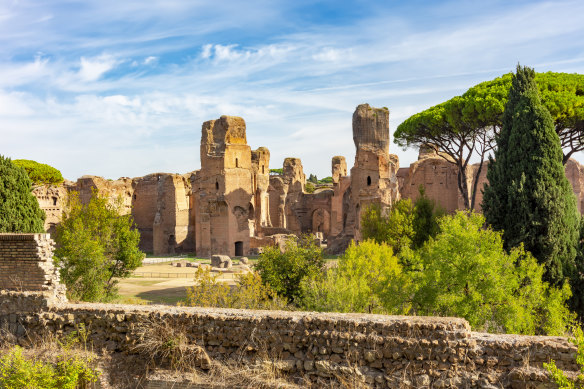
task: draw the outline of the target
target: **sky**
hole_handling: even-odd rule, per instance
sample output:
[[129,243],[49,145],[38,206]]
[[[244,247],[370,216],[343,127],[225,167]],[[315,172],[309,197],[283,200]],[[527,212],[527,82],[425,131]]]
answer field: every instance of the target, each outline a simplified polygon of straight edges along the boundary
[[[312,173],[321,178],[330,175],[332,156],[344,155],[350,168],[355,156],[351,125],[353,110],[361,103],[390,108],[390,132],[411,115],[460,94],[472,86],[514,70],[517,62],[544,71],[584,73],[584,1],[394,1],[216,0],[0,0],[0,154],[15,159],[31,159],[54,166],[70,181],[87,174],[111,178],[140,176],[155,172],[186,173],[200,168],[201,123],[225,115],[241,116],[246,120],[248,144],[254,149],[265,145],[271,152],[270,168],[281,168],[285,157],[300,157],[306,174]],[[417,160],[417,149],[403,150],[393,143],[389,151],[398,155],[402,168]]]

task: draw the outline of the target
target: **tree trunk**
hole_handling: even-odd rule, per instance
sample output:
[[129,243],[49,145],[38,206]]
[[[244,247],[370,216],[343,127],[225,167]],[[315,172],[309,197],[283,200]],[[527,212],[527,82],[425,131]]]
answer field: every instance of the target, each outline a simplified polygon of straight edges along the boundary
[[470,208],[469,199],[469,193],[468,189],[467,180],[466,170],[462,165],[458,165],[458,173],[457,177],[458,181],[458,185],[459,191],[463,198],[464,206],[465,210]]

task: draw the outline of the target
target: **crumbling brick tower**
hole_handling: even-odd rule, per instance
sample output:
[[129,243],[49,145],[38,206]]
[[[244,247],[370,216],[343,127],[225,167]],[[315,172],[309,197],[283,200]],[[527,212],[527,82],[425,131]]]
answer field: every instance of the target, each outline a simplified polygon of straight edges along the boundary
[[205,122],[202,127],[201,152],[201,169],[194,179],[193,189],[195,193],[196,221],[196,251],[198,256],[207,256],[213,254],[222,254],[234,256],[248,254],[250,237],[255,221],[255,208],[252,200],[253,192],[253,174],[250,148],[247,144],[245,122],[241,117],[222,116],[218,119]]
[[361,216],[365,209],[372,204],[379,204],[383,209],[387,209],[399,198],[398,185],[396,175],[398,167],[397,157],[389,154],[389,110],[385,108],[374,108],[365,103],[357,107],[353,115],[353,138],[356,148],[355,164],[351,170],[350,176],[351,182],[350,187],[343,196],[343,231],[346,236],[351,236],[357,241],[361,239],[360,232],[360,224]]
[[252,152],[251,156],[253,176],[253,186],[255,213],[255,231],[256,233],[252,232],[252,235],[256,235],[263,227],[272,227],[269,209],[269,196],[268,192],[270,176],[269,175],[269,163],[270,153],[268,149],[264,147],[260,147]]

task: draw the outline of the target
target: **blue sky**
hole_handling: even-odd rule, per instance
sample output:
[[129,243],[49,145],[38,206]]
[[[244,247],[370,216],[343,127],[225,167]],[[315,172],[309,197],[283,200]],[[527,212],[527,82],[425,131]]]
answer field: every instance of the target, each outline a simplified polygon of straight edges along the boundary
[[[305,172],[328,177],[332,155],[344,155],[351,166],[355,154],[351,129],[351,115],[358,103],[390,108],[390,131],[412,114],[464,92],[473,85],[513,70],[518,62],[541,71],[584,73],[584,2],[580,1],[321,1],[248,0],[244,1],[147,0],[2,0],[0,4],[0,154],[16,158],[32,159],[58,167],[66,178],[73,180],[87,173],[111,178],[139,176],[155,172],[185,173],[200,168],[199,150],[201,123],[224,114],[242,116],[247,122],[247,139],[252,148],[267,146],[271,153],[271,168],[281,167],[284,157],[301,157]],[[390,151],[399,155],[401,166],[407,166],[417,158],[417,150],[402,150],[392,143]]]

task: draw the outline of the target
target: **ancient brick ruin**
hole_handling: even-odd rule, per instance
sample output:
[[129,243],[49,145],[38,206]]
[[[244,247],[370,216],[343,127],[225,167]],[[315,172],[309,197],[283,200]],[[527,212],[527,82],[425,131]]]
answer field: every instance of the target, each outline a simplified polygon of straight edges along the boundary
[[[418,160],[406,168],[399,168],[398,156],[389,153],[389,109],[358,105],[353,115],[353,138],[356,148],[355,163],[349,173],[345,156],[332,156],[332,185],[318,187],[313,194],[305,191],[306,178],[299,158],[285,158],[282,175],[269,175],[270,152],[265,146],[252,151],[247,142],[245,122],[243,118],[226,116],[203,123],[200,149],[201,169],[183,175],[160,173],[134,178],[123,178],[113,181],[93,176],[85,176],[57,187],[39,187],[33,191],[47,215],[46,228],[51,233],[60,220],[68,193],[78,191],[82,201],[88,201],[94,190],[112,199],[121,198],[125,212],[132,214],[141,236],[141,250],[158,254],[193,252],[200,256],[215,254],[239,256],[257,253],[266,245],[281,244],[291,235],[312,233],[319,239],[326,241],[331,252],[341,252],[352,239],[360,240],[359,223],[362,211],[373,202],[387,208],[400,198],[417,199],[419,186],[424,186],[426,193],[448,212],[463,208],[463,202],[457,187],[457,169],[447,158],[430,148],[421,148]],[[571,159],[566,165],[566,173],[577,197],[580,211],[584,210],[584,167]],[[479,190],[486,181],[487,166],[483,166],[479,179]],[[479,208],[483,194],[478,190],[476,203]],[[475,172],[478,165],[470,165],[470,173]]]
[[303,376],[311,380],[326,379],[334,380],[353,377],[363,377],[369,387],[390,388],[414,387],[421,388],[472,387],[552,388],[542,364],[554,358],[559,368],[575,373],[578,369],[575,359],[576,347],[562,337],[499,335],[472,332],[466,320],[455,318],[390,316],[381,315],[242,310],[226,309],[69,303],[63,299],[55,299],[49,290],[63,290],[51,265],[52,244],[47,234],[0,234],[0,267],[17,265],[30,271],[30,280],[25,274],[18,285],[13,284],[5,271],[0,272],[0,336],[9,338],[26,347],[35,339],[50,336],[65,337],[83,326],[87,331],[87,345],[93,349],[120,353],[133,364],[144,329],[159,325],[183,331],[190,344],[204,349],[210,358],[221,360],[244,360],[251,363],[268,355],[274,367],[286,374]]

